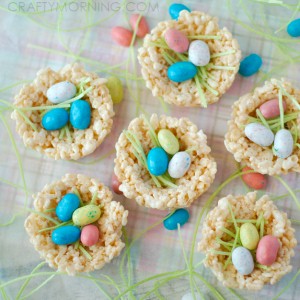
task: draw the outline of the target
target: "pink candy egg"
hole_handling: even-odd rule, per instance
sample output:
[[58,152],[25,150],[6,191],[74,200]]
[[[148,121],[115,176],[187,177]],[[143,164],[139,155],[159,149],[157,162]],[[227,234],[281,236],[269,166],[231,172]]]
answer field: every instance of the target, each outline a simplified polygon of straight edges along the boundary
[[176,52],[181,53],[186,52],[188,49],[189,45],[189,41],[186,35],[183,33],[173,28],[170,28],[165,32],[164,37],[166,42],[169,47],[170,48]]
[[120,182],[114,172],[111,179],[111,184],[113,191],[117,194],[123,194],[122,191],[119,190],[119,188],[121,184],[121,182]]
[[115,26],[117,27],[113,27],[111,31],[111,35],[114,41],[120,45],[125,47],[129,47],[131,43],[133,35],[133,33],[129,30],[120,26]]
[[[280,114],[279,103],[278,99],[272,99],[262,104],[259,109],[264,117],[267,119],[278,117]],[[286,109],[286,105],[285,101],[283,101],[283,106],[285,112]]]
[[[242,178],[245,183],[250,187],[257,190],[264,189],[265,189],[267,184],[267,180],[265,176],[264,175],[259,173],[254,172],[252,173],[247,173],[242,175]],[[242,171],[245,172],[252,170],[250,167],[244,167]]]
[[94,245],[98,242],[99,238],[99,230],[97,226],[90,224],[91,225],[87,225],[82,228],[80,239],[82,244],[89,247]]
[[277,238],[271,235],[265,235],[259,242],[256,253],[256,258],[257,262],[263,265],[269,266],[273,264],[276,260],[279,248],[280,248],[280,244]]
[[[145,18],[143,17],[142,16],[139,22],[138,27],[136,32],[136,36],[142,38],[148,33],[149,33],[149,27],[147,22]],[[137,22],[140,16],[139,14],[133,14],[130,18],[130,24],[132,28],[132,30],[135,30]]]

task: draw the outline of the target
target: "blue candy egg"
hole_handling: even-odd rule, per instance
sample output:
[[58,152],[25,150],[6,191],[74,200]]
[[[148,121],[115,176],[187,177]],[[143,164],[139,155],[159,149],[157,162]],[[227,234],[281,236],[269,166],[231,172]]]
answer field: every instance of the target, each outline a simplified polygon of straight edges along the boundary
[[186,61],[182,61],[184,62],[179,62],[175,63],[168,68],[167,74],[169,79],[175,82],[182,82],[193,78],[197,73],[197,68],[193,63]]
[[189,212],[185,209],[182,208],[177,210],[171,215],[166,219],[165,219],[163,223],[165,228],[169,230],[174,230],[178,228],[176,224],[180,224],[180,226],[184,225],[188,220],[189,218]]
[[241,61],[239,70],[239,74],[245,77],[251,76],[252,75],[256,73],[260,68],[262,64],[262,60],[260,56],[256,54],[250,54],[250,55],[246,57]]
[[80,234],[81,232],[79,228],[75,226],[70,225],[64,226],[56,228],[52,233],[52,242],[58,245],[66,245],[74,243],[80,238]]
[[64,222],[68,221],[72,219],[72,215],[74,211],[78,208],[80,204],[80,200],[78,196],[77,195],[72,193],[68,193],[60,200],[56,208],[56,214],[59,219],[60,220]]
[[287,32],[290,36],[295,37],[300,37],[300,18],[298,19],[296,19],[289,23],[287,27]]
[[168,156],[166,152],[163,148],[159,147],[157,147],[150,150],[147,157],[147,165],[149,172],[153,175],[158,176],[162,175],[167,171],[168,167]]
[[172,19],[173,19],[177,20],[181,11],[183,10],[187,10],[189,13],[191,10],[189,8],[182,4],[178,3],[172,3],[174,4],[170,5],[169,9],[169,13]]
[[56,130],[60,129],[65,126],[68,122],[69,118],[68,112],[65,109],[61,108],[56,108],[52,109],[45,114],[42,119],[42,126],[48,131]]
[[83,100],[77,100],[72,103],[70,111],[70,122],[74,128],[82,130],[88,128],[90,124],[91,120],[91,109],[90,105],[87,101]]

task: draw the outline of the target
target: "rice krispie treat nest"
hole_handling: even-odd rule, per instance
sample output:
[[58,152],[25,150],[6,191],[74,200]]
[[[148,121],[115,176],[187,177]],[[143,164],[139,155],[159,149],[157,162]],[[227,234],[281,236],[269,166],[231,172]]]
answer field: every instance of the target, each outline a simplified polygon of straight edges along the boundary
[[[168,129],[178,138],[180,145],[180,151],[191,149],[190,155],[191,159],[191,165],[187,173],[182,177],[175,180],[176,188],[158,187],[152,181],[148,170],[140,164],[133,153],[133,148],[123,131],[116,144],[116,155],[114,172],[121,183],[119,188],[127,198],[135,200],[140,205],[152,208],[161,209],[165,209],[187,207],[208,189],[214,180],[217,169],[216,162],[210,154],[211,150],[207,143],[207,138],[201,129],[200,132],[196,125],[186,118],[177,119],[172,117],[164,116],[159,117],[154,113],[149,120],[156,134],[161,129]],[[131,121],[128,128],[131,131],[138,137],[146,154],[154,147],[149,133],[149,129],[142,116]]]
[[[286,213],[279,211],[278,209],[270,199],[268,195],[264,195],[260,199],[256,200],[256,192],[251,192],[243,196],[235,196],[229,195],[219,200],[217,206],[209,212],[203,225],[202,234],[202,238],[198,245],[198,250],[203,251],[206,255],[205,266],[210,268],[218,279],[227,287],[254,290],[261,290],[266,283],[274,284],[293,269],[290,264],[290,259],[294,256],[294,252],[293,248],[296,246],[297,242],[294,236],[294,230],[291,226],[291,222],[287,217]],[[266,235],[273,235],[279,240],[280,248],[278,252],[276,261],[266,269],[255,267],[251,274],[247,275],[243,275],[239,274],[235,267],[230,263],[225,271],[223,265],[227,257],[222,255],[217,255],[211,252],[211,250],[224,251],[228,251],[216,241],[217,237],[227,236],[221,229],[223,227],[230,230],[234,230],[234,226],[232,222],[227,222],[232,218],[228,207],[229,202],[235,215],[236,219],[257,219],[262,212],[265,220],[264,227],[264,231]]]
[[61,180],[45,186],[42,191],[34,195],[34,207],[37,212],[45,213],[54,219],[58,220],[54,211],[50,212],[45,211],[55,208],[62,197],[68,193],[73,192],[76,187],[81,197],[82,203],[89,203],[94,193],[99,192],[94,202],[95,205],[101,205],[101,216],[95,224],[98,227],[100,234],[98,242],[94,245],[90,247],[85,247],[85,250],[91,255],[92,259],[90,260],[77,249],[74,244],[60,246],[53,243],[51,239],[51,231],[38,231],[53,226],[52,222],[37,213],[31,213],[25,221],[25,228],[30,237],[31,242],[42,257],[46,260],[50,267],[66,272],[71,275],[81,272],[87,272],[100,269],[107,263],[109,263],[114,257],[118,256],[125,245],[121,240],[122,230],[122,226],[126,226],[128,213],[120,203],[112,200],[113,196],[110,190],[97,180],[84,175],[66,174]]
[[27,123],[16,109],[12,114],[12,119],[16,120],[16,130],[23,139],[24,145],[55,159],[68,159],[76,160],[82,157],[93,153],[98,146],[102,143],[104,139],[110,132],[112,127],[114,114],[113,105],[109,91],[105,84],[107,80],[103,78],[99,78],[96,73],[87,72],[80,64],[75,63],[66,66],[57,72],[49,68],[43,69],[39,71],[35,80],[30,84],[25,85],[16,97],[14,105],[20,108],[47,105],[54,105],[47,98],[46,94],[48,89],[55,84],[62,81],[68,81],[72,83],[76,86],[85,78],[89,78],[92,80],[85,85],[94,88],[81,98],[88,101],[92,109],[90,126],[84,130],[71,129],[71,141],[66,135],[61,139],[59,130],[51,131],[45,130],[41,124],[42,118],[38,110],[22,111],[38,130],[36,131]]
[[[292,155],[284,159],[277,157],[273,152],[271,147],[262,147],[249,140],[245,135],[244,129],[250,115],[253,114],[258,107],[269,100],[278,96],[278,89],[281,86],[293,97],[300,103],[300,90],[295,89],[291,84],[283,79],[279,80],[273,78],[265,82],[264,86],[255,88],[253,92],[243,95],[239,100],[235,102],[232,108],[232,116],[228,123],[228,130],[225,136],[225,140],[224,142],[227,150],[233,154],[236,161],[251,168],[259,173],[272,175],[283,174],[290,172],[300,172],[300,149],[295,146]],[[286,112],[290,113],[300,111],[289,98],[283,95],[283,99],[287,104]],[[300,130],[300,114],[296,120],[298,130]]]
[[205,39],[204,41],[208,44],[211,55],[222,52],[233,51],[233,53],[221,56],[212,57],[210,62],[218,66],[233,67],[233,70],[215,69],[206,70],[210,74],[205,82],[215,90],[217,94],[212,93],[206,86],[201,87],[208,104],[216,103],[220,98],[229,88],[232,84],[238,71],[241,54],[237,40],[233,39],[232,35],[226,28],[220,29],[216,18],[199,11],[188,12],[182,9],[178,21],[172,20],[161,22],[144,38],[143,47],[139,48],[138,59],[141,65],[141,71],[147,87],[152,91],[153,96],[162,97],[165,102],[181,106],[201,106],[201,99],[194,79],[179,83],[174,82],[169,79],[167,75],[167,70],[169,65],[162,55],[163,49],[151,44],[164,36],[167,29],[174,28],[184,33],[188,36],[209,35],[216,35],[221,37],[221,39]]

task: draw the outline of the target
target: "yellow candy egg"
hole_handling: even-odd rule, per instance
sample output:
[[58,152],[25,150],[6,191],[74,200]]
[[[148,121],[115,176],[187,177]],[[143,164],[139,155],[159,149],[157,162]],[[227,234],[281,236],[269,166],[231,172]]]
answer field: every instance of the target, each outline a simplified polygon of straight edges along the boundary
[[101,212],[99,207],[95,205],[91,204],[92,205],[87,205],[79,208],[74,211],[72,218],[74,225],[79,226],[84,226],[88,224],[90,224],[97,221],[100,218]]
[[241,226],[240,231],[240,239],[243,246],[244,247],[250,250],[252,250],[256,249],[257,246],[259,241],[259,235],[256,227],[251,223],[245,223]]

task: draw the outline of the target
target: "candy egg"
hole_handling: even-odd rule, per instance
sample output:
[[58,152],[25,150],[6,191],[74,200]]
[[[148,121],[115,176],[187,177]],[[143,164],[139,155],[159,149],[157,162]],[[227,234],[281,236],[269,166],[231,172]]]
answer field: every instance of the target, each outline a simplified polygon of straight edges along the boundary
[[190,9],[184,5],[179,3],[172,3],[174,4],[170,5],[169,9],[169,13],[172,19],[173,19],[177,20],[179,16],[181,11],[184,10],[188,10],[186,11],[190,12]]
[[272,131],[263,125],[259,123],[251,123],[247,125],[246,124],[245,130],[244,132],[248,139],[257,144],[263,147],[265,147],[269,146],[273,143],[274,139],[274,135]]
[[79,197],[75,194],[71,193],[68,193],[60,200],[56,208],[56,214],[60,221],[64,222],[68,221],[72,219],[72,215],[75,210],[80,206],[80,201]]
[[267,235],[263,237],[262,238],[259,242],[256,253],[256,258],[257,262],[263,265],[269,266],[273,264],[276,260],[277,256],[280,246],[280,244],[278,240],[275,236],[269,235]]
[[58,245],[66,245],[74,243],[80,238],[80,230],[78,227],[70,225],[65,226],[59,227],[54,230],[53,231],[51,236],[53,243],[57,244]]
[[47,97],[50,102],[57,104],[71,99],[76,95],[77,89],[76,91],[76,86],[70,82],[66,81],[65,81],[52,85],[47,91]]
[[183,151],[179,152],[177,152],[172,158],[169,163],[168,170],[169,175],[173,178],[180,178],[184,176],[189,169],[191,164],[191,160],[190,156],[187,152]]
[[158,140],[161,146],[167,153],[172,155],[176,154],[179,150],[179,142],[175,135],[169,130],[167,129],[161,129],[158,133]]
[[[278,117],[280,114],[279,103],[278,99],[272,99],[262,104],[259,109],[263,116],[267,119]],[[286,103],[287,102],[283,101],[283,106],[284,112],[286,109]]]
[[300,37],[300,18],[298,19],[296,19],[289,23],[287,27],[287,32],[290,36],[295,37]]
[[133,33],[129,30],[125,28],[119,26],[115,26],[117,27],[112,28],[111,33],[112,39],[117,43],[122,46],[127,47],[129,47],[131,43],[133,37]]
[[74,128],[81,130],[83,130],[89,127],[91,120],[91,109],[90,105],[87,101],[83,100],[77,100],[72,103],[70,111],[70,122]]
[[240,239],[243,246],[244,247],[250,250],[255,250],[259,241],[259,235],[256,226],[255,226],[251,223],[244,223],[240,228]]
[[119,190],[119,188],[121,184],[121,182],[120,182],[115,174],[116,173],[113,173],[111,181],[111,185],[113,190],[116,194],[123,194],[123,192]]
[[164,149],[159,147],[157,147],[150,150],[147,157],[147,166],[150,173],[156,176],[158,176],[162,175],[167,171],[168,167],[168,156]]
[[250,54],[250,55],[246,57],[241,61],[239,70],[239,74],[245,77],[251,76],[252,75],[256,73],[260,68],[262,64],[262,60],[260,56],[256,54]]
[[74,211],[72,218],[74,225],[81,226],[87,225],[97,221],[100,217],[101,215],[101,211],[99,207],[100,206],[98,206],[91,204],[79,208]]
[[68,113],[65,109],[61,108],[55,108],[53,109],[52,109],[45,114],[42,119],[42,126],[48,131],[56,130],[60,129],[65,126],[68,122],[69,118],[69,114]]
[[[264,189],[266,188],[267,182],[267,178],[262,174],[255,172],[251,173],[243,174],[242,177],[243,181],[250,187],[257,190]],[[242,171],[245,172],[252,170],[250,167],[244,167]]]
[[82,244],[86,246],[90,247],[94,245],[98,242],[99,238],[99,230],[97,226],[90,224],[91,225],[84,226],[82,229],[80,239]]
[[199,66],[205,66],[209,63],[210,59],[210,51],[208,45],[203,41],[199,40],[195,40],[191,42],[189,47],[188,54],[189,61],[191,61],[194,65]]
[[123,99],[123,88],[121,80],[117,77],[113,76],[107,79],[107,81],[106,85],[109,90],[113,103],[116,104],[120,103]]
[[273,149],[276,156],[280,158],[284,159],[288,157],[292,154],[294,145],[293,137],[290,131],[286,129],[281,129],[276,133],[274,141],[274,147]]
[[170,49],[171,49],[176,52],[181,53],[185,52],[188,50],[189,46],[189,41],[186,35],[182,32],[174,28],[170,28],[168,29],[167,29],[164,35],[165,40]]
[[197,73],[197,69],[195,65],[190,62],[184,61],[180,62],[178,62],[173,64],[168,68],[167,75],[169,79],[175,82],[181,82],[186,81],[193,78]]
[[136,28],[137,22],[139,18],[140,18],[138,26],[136,33],[136,36],[141,38],[145,37],[146,34],[149,33],[149,28],[148,24],[146,20],[142,15],[141,19],[139,14],[133,14],[130,18],[130,23],[132,30],[135,30]]
[[165,219],[163,223],[165,228],[169,230],[174,230],[178,228],[176,224],[180,224],[180,226],[184,225],[188,220],[189,218],[189,212],[185,209],[181,209],[183,208],[176,210],[175,212],[166,219]]
[[[184,295],[183,296],[181,300],[201,300],[202,298],[196,291],[194,294],[194,297],[192,293],[188,293]],[[207,299],[206,297],[203,299]]]
[[242,275],[248,275],[253,271],[254,267],[254,263],[253,258],[250,251],[247,249],[243,247],[238,247],[234,249],[232,253],[232,262],[237,271]]

